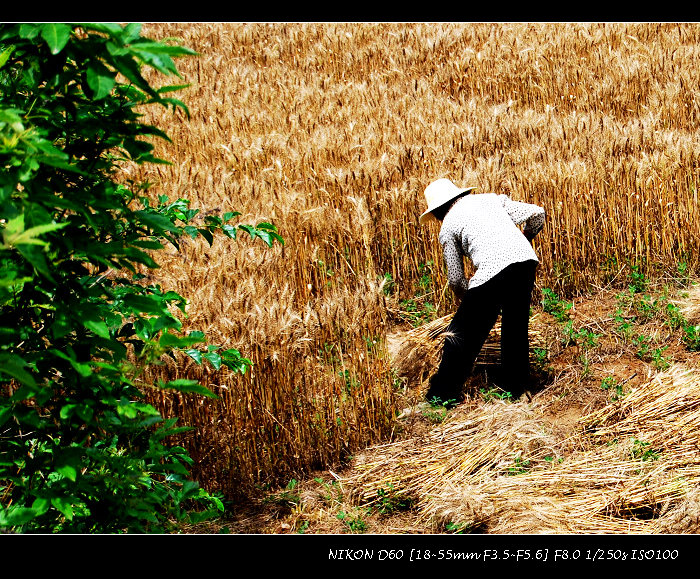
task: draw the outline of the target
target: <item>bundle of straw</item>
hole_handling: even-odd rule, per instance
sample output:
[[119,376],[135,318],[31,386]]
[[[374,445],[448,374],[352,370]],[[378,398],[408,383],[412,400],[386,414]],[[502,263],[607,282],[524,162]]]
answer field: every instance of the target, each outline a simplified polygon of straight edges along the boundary
[[[536,532],[569,533],[643,533],[700,531],[700,452],[700,371],[677,366],[645,383],[630,394],[581,419],[572,438],[561,442],[544,428],[545,403],[524,405],[496,401],[485,403],[436,427],[426,436],[379,447],[359,458],[353,476],[343,484],[361,504],[371,504],[379,498],[379,489],[391,489],[395,496],[412,499],[422,520],[443,528],[449,522],[492,533]],[[561,453],[565,441],[570,450],[567,455]]]
[[[444,341],[450,333],[448,329],[454,314],[448,314],[429,323],[413,329],[407,332],[393,362],[394,367],[399,375],[408,379],[409,385],[421,385],[434,373],[440,361]],[[501,323],[499,318],[487,338],[475,363],[477,365],[489,366],[498,364],[500,360]],[[543,332],[538,322],[537,314],[530,319],[529,333],[530,341],[530,355],[532,360],[536,348],[543,348],[545,344]]]

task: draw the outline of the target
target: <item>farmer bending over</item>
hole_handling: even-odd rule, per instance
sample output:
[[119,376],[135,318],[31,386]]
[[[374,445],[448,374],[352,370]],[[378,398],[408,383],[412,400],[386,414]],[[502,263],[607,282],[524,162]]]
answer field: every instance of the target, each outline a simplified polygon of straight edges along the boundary
[[[536,205],[511,200],[507,195],[490,193],[470,195],[474,187],[460,189],[448,179],[439,179],[428,186],[424,193],[429,209],[419,217],[421,225],[432,218],[441,222],[439,240],[443,247],[449,283],[460,303],[448,329],[449,334],[445,341],[440,366],[431,379],[426,398],[431,403],[436,397],[441,403],[451,405],[463,401],[462,388],[488,335],[501,313],[501,374],[498,385],[517,399],[529,388],[529,310],[538,259],[530,243],[544,225],[545,210]],[[462,256],[468,256],[477,270],[470,280],[465,279]],[[523,232],[518,226],[524,223]]]

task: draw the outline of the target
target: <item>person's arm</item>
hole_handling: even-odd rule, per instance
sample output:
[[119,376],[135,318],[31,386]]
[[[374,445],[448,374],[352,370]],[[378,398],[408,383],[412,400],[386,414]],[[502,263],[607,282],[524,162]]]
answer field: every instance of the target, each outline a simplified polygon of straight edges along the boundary
[[544,225],[545,217],[545,212],[543,208],[537,205],[511,200],[507,195],[501,195],[500,197],[506,211],[516,225],[524,224],[523,233],[530,242],[540,232]]
[[460,302],[468,288],[468,281],[465,276],[464,270],[463,257],[458,241],[452,236],[448,236],[443,242],[443,249],[445,262],[447,269],[448,282],[456,297]]

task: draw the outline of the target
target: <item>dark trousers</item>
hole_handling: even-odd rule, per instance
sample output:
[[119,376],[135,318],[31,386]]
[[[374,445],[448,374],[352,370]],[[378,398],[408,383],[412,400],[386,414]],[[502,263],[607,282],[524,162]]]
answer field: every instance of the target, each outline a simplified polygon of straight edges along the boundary
[[440,366],[430,381],[430,387],[426,397],[429,401],[438,396],[443,402],[450,400],[462,401],[463,397],[462,389],[467,378],[471,375],[475,361],[497,318],[501,313],[501,375],[496,383],[516,398],[528,388],[529,376],[529,312],[537,262],[530,260],[509,265],[490,280],[466,292],[448,329],[449,334],[445,341]]

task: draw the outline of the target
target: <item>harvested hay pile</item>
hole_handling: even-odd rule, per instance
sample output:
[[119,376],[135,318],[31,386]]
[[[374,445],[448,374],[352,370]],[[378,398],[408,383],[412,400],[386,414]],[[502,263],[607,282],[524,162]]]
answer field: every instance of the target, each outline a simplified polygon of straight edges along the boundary
[[[393,362],[399,375],[408,379],[409,385],[422,385],[437,368],[440,360],[444,340],[449,335],[448,328],[454,314],[449,314],[416,328],[406,333],[401,346]],[[500,345],[501,329],[500,318],[490,333],[476,361],[476,365],[497,365],[500,359]],[[531,359],[533,358],[535,349],[544,347],[544,330],[538,319],[538,314],[531,318],[529,331]]]
[[692,324],[700,324],[700,283],[695,283],[688,291],[686,297],[678,302],[677,303],[680,307],[681,313],[688,322]]
[[676,366],[649,381],[625,397],[582,419],[573,437],[563,442],[546,431],[541,418],[547,402],[530,404],[491,402],[454,416],[422,438],[381,446],[359,458],[353,476],[343,483],[360,504],[369,505],[390,494],[412,502],[423,521],[440,530],[451,524],[476,532],[501,533],[663,533],[700,532],[700,372]]

